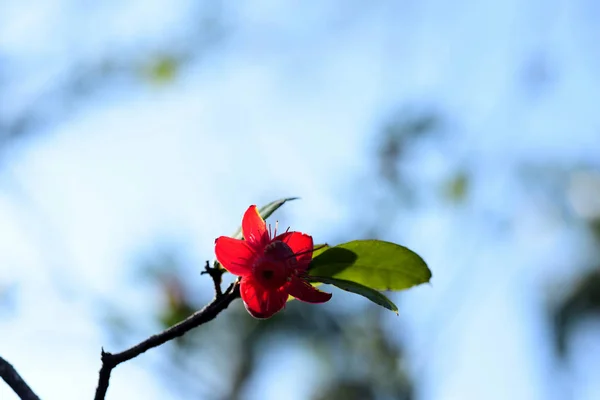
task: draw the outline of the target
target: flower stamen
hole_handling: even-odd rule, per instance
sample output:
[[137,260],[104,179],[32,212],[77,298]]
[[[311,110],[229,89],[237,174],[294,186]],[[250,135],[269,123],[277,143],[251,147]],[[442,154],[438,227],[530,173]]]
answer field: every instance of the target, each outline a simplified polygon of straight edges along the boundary
[[298,256],[307,254],[312,253],[314,249],[310,248],[312,249],[306,249],[306,250],[294,253],[290,254],[292,255],[287,256],[287,258],[292,258]]

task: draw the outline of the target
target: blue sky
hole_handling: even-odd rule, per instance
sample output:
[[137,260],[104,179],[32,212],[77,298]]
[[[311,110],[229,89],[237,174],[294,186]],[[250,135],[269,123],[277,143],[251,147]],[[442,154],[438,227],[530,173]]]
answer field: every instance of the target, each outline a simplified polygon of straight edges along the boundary
[[[232,232],[248,205],[291,195],[303,197],[283,210],[280,219],[295,229],[312,233],[318,243],[345,235],[367,212],[364,193],[372,189],[374,137],[383,118],[399,104],[431,104],[448,116],[449,135],[442,146],[422,145],[411,156],[410,168],[416,180],[438,184],[460,165],[475,165],[469,206],[460,209],[432,200],[410,214],[402,214],[388,235],[421,253],[435,272],[432,285],[401,293],[403,332],[422,399],[593,399],[600,390],[590,371],[599,370],[600,348],[592,339],[600,327],[591,323],[581,329],[569,372],[561,371],[551,357],[547,327],[540,310],[548,286],[574,275],[567,266],[581,253],[580,231],[563,223],[559,211],[527,192],[518,178],[523,164],[597,165],[600,92],[589,89],[599,85],[596,18],[600,9],[590,2],[453,2],[430,1],[344,5],[340,0],[311,6],[299,1],[281,3],[263,1],[224,7],[226,34],[211,51],[184,66],[172,83],[151,85],[138,74],[124,75],[66,108],[68,116],[41,127],[36,135],[5,148],[0,175],[0,287],[17,285],[17,308],[0,318],[0,354],[15,364],[43,398],[79,399],[91,395],[96,382],[100,347],[107,344],[87,294],[107,298],[144,313],[160,302],[146,289],[132,284],[131,269],[139,254],[165,242],[183,243],[189,256],[199,264],[212,255],[214,237]],[[15,113],[62,81],[73,66],[92,64],[113,52],[134,60],[157,44],[189,38],[195,8],[189,1],[91,5],[49,0],[32,9],[15,0],[0,5],[0,59],[5,59],[8,93],[1,101],[0,113]],[[136,398],[142,386],[150,398],[163,399],[169,396],[140,361],[120,366],[111,382],[110,398]],[[524,90],[521,81],[532,58],[547,60],[549,81],[536,92]],[[256,382],[261,398],[278,399],[278,387]],[[510,232],[497,232],[486,217],[510,221]],[[307,398],[292,374],[281,381],[298,386],[295,399]],[[312,361],[297,353],[292,358],[299,366]],[[390,315],[388,329],[396,333],[398,317]],[[0,384],[0,399],[13,395]]]

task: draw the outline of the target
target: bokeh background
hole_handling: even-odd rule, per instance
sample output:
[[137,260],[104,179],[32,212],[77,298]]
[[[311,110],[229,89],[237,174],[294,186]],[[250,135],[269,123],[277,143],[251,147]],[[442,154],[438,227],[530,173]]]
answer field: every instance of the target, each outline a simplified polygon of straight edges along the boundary
[[[183,318],[212,299],[211,279],[200,274],[206,260],[212,260],[214,238],[234,232],[246,207],[293,195],[303,199],[287,204],[274,215],[281,225],[312,234],[317,242],[337,243],[358,238],[379,238],[404,244],[423,256],[433,272],[432,284],[390,295],[400,305],[400,316],[333,288],[334,299],[321,307],[291,302],[284,312],[263,323],[250,318],[238,301],[214,321],[187,336],[120,366],[114,371],[107,399],[356,399],[457,400],[600,399],[600,4],[591,0],[467,1],[221,1],[159,0],[147,1],[1,0],[0,5],[0,354],[15,365],[42,399],[91,399],[95,387],[101,347],[117,352]],[[0,399],[16,398],[0,381]]]

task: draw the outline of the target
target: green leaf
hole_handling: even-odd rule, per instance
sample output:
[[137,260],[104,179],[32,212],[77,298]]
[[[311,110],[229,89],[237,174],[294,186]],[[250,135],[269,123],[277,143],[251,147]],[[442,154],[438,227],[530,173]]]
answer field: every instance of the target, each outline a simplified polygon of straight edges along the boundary
[[[284,204],[289,201],[298,199],[298,197],[289,197],[291,198],[286,198],[274,201],[264,206],[259,209],[259,213],[264,220],[265,220]],[[241,225],[232,236],[233,238],[238,239],[243,239],[242,229]]]
[[319,245],[314,245],[313,248],[314,248],[312,257],[313,259],[331,247],[327,244],[317,244]]
[[316,276],[311,276],[310,280],[314,282],[320,282],[333,285],[343,290],[361,295],[375,303],[398,314],[398,308],[387,296],[375,290],[361,284],[354,282],[340,279]]
[[339,279],[358,283],[377,290],[403,290],[419,284],[430,282],[431,272],[421,257],[407,248],[393,243],[375,240],[357,240],[331,247],[314,258],[309,269],[310,275],[322,277]]

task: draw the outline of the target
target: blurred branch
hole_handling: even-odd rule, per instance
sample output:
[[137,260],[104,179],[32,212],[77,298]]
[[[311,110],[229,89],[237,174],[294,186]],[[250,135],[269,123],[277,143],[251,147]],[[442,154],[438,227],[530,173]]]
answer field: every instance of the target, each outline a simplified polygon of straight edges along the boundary
[[237,282],[230,285],[224,293],[220,293],[220,284],[215,280],[215,286],[219,288],[216,292],[214,300],[204,308],[181,322],[161,332],[122,352],[113,354],[102,350],[101,356],[102,364],[99,374],[99,378],[95,396],[95,400],[104,400],[109,385],[110,375],[113,369],[120,364],[136,357],[148,350],[161,345],[171,340],[183,335],[192,329],[212,320],[222,311],[228,307],[231,302],[240,296],[239,287]]
[[39,400],[39,398],[32,390],[23,379],[11,364],[1,357],[0,358],[0,376],[17,395],[22,400]]

